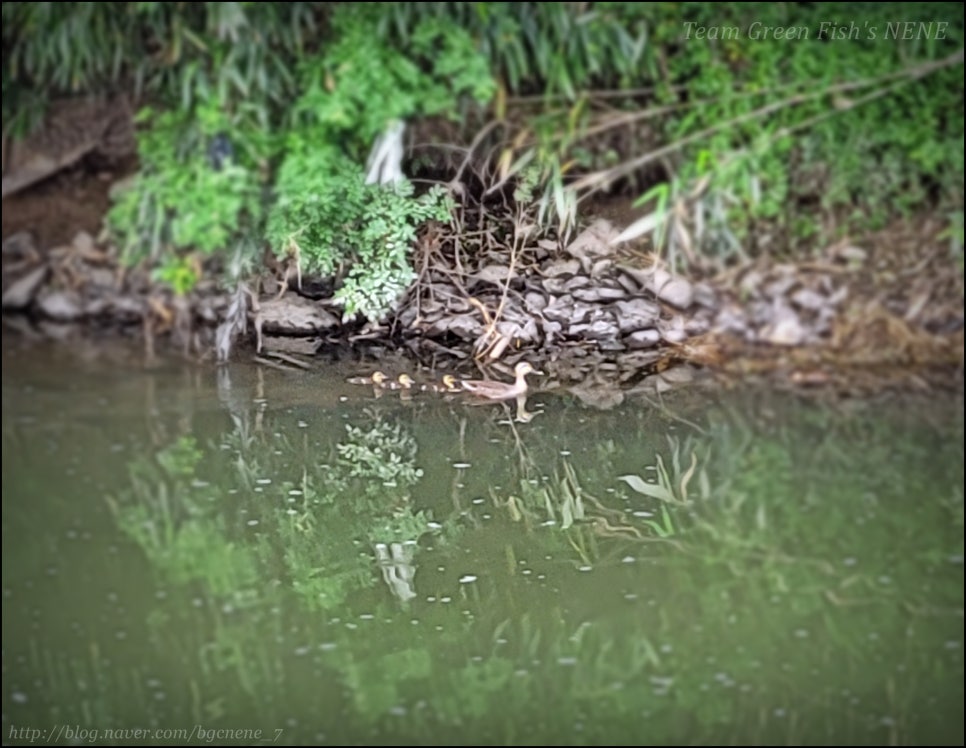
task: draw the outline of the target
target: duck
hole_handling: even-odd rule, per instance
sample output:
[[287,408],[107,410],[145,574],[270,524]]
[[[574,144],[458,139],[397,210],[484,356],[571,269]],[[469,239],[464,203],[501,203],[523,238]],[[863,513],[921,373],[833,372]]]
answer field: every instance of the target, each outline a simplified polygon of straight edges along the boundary
[[404,392],[410,392],[415,382],[408,374],[404,373],[398,376],[396,380],[391,380],[387,378],[381,386],[385,389],[394,390],[398,390]]
[[351,384],[362,385],[371,385],[375,387],[382,387],[388,380],[387,375],[380,371],[376,371],[368,376],[356,376],[347,378],[347,382]]
[[514,368],[515,383],[511,384],[492,380],[463,380],[459,382],[462,389],[477,397],[492,400],[504,400],[516,398],[527,393],[528,387],[525,377],[529,373],[543,374],[526,361],[517,364]]
[[459,380],[452,374],[447,374],[442,377],[441,382],[429,382],[421,385],[420,390],[437,393],[454,393],[462,390]]

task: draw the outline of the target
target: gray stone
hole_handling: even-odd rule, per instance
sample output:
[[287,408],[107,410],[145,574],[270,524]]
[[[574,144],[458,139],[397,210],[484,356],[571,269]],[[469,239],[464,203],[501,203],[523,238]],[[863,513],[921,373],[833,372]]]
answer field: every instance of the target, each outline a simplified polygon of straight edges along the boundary
[[692,284],[686,279],[675,276],[660,268],[656,268],[652,275],[649,287],[658,299],[679,309],[687,309],[694,303],[694,290]]
[[45,316],[58,321],[72,321],[78,319],[82,314],[82,308],[79,297],[74,291],[54,291],[40,298],[38,305],[41,313]]
[[569,279],[564,283],[564,290],[567,292],[572,292],[576,289],[585,288],[591,285],[591,280],[585,276],[580,275]]
[[527,292],[524,298],[524,305],[527,312],[531,314],[537,314],[543,311],[549,305],[549,300],[546,295],[535,291]]
[[482,325],[475,316],[465,315],[446,316],[428,326],[424,333],[430,336],[437,336],[446,333],[451,333],[465,340],[476,340],[483,331]]
[[799,308],[812,311],[816,311],[828,305],[828,301],[825,296],[810,289],[806,288],[800,288],[791,295],[791,301]]
[[508,278],[511,280],[517,277],[517,272],[511,272],[509,267],[504,265],[493,264],[485,266],[475,273],[471,274],[469,277],[474,280],[495,285],[502,285],[506,282]]
[[661,339],[661,335],[659,331],[653,328],[634,331],[625,337],[624,342],[627,347],[632,350],[639,350],[654,347]]
[[573,301],[571,296],[564,296],[551,299],[553,300],[543,309],[543,315],[546,319],[564,324],[570,324],[574,313]]
[[42,265],[35,268],[9,286],[2,294],[2,309],[23,309],[31,303],[39,288],[46,278],[48,271],[48,265]]
[[577,289],[572,291],[574,298],[587,302],[608,302],[626,298],[627,294],[623,288],[616,288],[605,286],[596,286],[594,287]]
[[72,241],[73,247],[84,255],[88,255],[95,251],[95,242],[93,238],[88,232],[82,230],[76,233]]
[[571,276],[577,274],[580,270],[580,263],[575,259],[568,260],[558,259],[547,266],[541,269],[541,274],[548,278],[564,275]]
[[590,340],[602,340],[610,338],[616,338],[618,331],[618,326],[611,320],[603,319],[599,319],[592,322],[573,325],[570,326],[569,333],[572,336],[578,336]]
[[560,295],[566,293],[566,280],[562,278],[544,278],[541,284],[547,293],[554,295]]
[[280,299],[270,299],[261,301],[256,312],[256,324],[267,333],[304,334],[328,330],[339,326],[339,319],[316,302],[297,295],[288,294]]
[[610,222],[605,219],[598,219],[574,239],[567,247],[565,251],[573,257],[580,261],[585,270],[590,269],[594,259],[612,255],[611,243],[616,239],[620,232],[616,230]]

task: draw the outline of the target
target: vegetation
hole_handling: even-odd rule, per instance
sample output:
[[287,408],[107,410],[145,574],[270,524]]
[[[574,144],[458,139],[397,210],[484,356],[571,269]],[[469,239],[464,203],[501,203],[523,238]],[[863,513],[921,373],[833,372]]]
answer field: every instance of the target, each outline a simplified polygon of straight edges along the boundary
[[246,274],[266,243],[277,255],[293,257],[305,271],[334,276],[347,314],[379,318],[413,278],[408,253],[423,222],[447,220],[447,196],[405,183],[382,189],[364,184],[364,162],[374,140],[397,122],[426,123],[436,146],[412,151],[410,175],[447,182],[463,161],[478,178],[471,189],[487,190],[518,178],[530,189],[516,191],[546,228],[566,235],[576,220],[579,201],[598,191],[628,190],[651,208],[626,238],[649,234],[671,264],[718,262],[756,252],[802,251],[846,228],[881,225],[891,217],[929,208],[949,215],[953,240],[962,233],[963,135],[963,14],[960,4],[910,5],[635,3],[4,3],[3,134],[25,132],[51,97],[117,87],[137,93],[147,105],[139,118],[141,173],[110,214],[110,225],[130,262],[148,260],[180,292],[192,287],[206,257],[214,256],[230,280]]

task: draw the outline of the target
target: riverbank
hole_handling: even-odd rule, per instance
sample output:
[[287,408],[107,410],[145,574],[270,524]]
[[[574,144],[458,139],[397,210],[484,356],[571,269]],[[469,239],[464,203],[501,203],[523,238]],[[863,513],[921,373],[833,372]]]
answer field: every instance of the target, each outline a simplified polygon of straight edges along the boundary
[[[605,217],[588,217],[584,229],[565,241],[486,212],[487,206],[461,206],[457,227],[429,224],[420,235],[412,256],[417,278],[392,315],[379,324],[344,320],[325,279],[300,277],[295,268],[270,257],[250,283],[224,289],[214,267],[203,268],[202,279],[191,293],[179,297],[138,269],[124,268],[100,228],[116,173],[89,174],[78,167],[3,202],[3,316],[5,328],[56,338],[78,327],[143,338],[148,356],[162,340],[193,356],[227,359],[242,356],[285,366],[287,359],[350,358],[361,364],[402,355],[421,368],[500,376],[524,358],[540,366],[557,386],[585,393],[589,401],[614,399],[637,387],[656,392],[687,380],[696,366],[730,378],[765,377],[791,387],[828,388],[847,393],[894,387],[959,386],[963,369],[963,274],[937,216],[895,220],[887,229],[860,237],[846,237],[799,260],[752,259],[691,278],[672,274],[642,244],[615,241],[634,215],[623,200],[596,206]],[[496,241],[491,230],[487,221],[501,221],[508,230]]]

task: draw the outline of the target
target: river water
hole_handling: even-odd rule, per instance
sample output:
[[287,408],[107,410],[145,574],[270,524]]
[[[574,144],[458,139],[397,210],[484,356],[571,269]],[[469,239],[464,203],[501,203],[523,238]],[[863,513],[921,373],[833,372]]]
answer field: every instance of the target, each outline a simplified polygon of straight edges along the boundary
[[563,393],[534,393],[528,402],[529,420],[500,405],[473,406],[432,394],[405,399],[344,384],[345,369],[322,365],[309,372],[189,363],[172,357],[145,367],[138,349],[29,345],[6,336],[3,347],[3,744],[562,744],[963,744],[963,397],[938,395],[824,403],[778,392],[725,390],[705,383],[598,411]]

